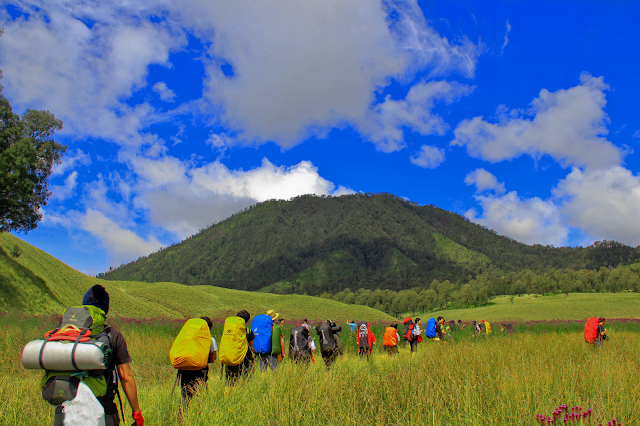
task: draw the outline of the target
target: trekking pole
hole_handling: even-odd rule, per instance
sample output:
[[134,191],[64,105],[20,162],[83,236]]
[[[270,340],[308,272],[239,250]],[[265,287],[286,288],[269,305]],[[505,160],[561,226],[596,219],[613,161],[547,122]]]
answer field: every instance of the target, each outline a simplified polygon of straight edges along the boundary
[[181,375],[179,371],[178,373],[175,381],[170,395],[170,399],[172,398],[179,379]]

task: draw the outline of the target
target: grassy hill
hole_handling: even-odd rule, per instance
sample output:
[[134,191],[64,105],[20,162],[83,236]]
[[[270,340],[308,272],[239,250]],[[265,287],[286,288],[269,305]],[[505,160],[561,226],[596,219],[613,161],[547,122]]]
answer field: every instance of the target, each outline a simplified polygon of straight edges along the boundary
[[505,271],[546,271],[556,268],[595,269],[640,261],[640,250],[612,242],[584,248],[556,247],[523,244],[472,223],[462,216],[431,206],[421,206],[388,194],[355,194],[336,197],[301,196],[289,201],[268,201],[247,209],[177,244],[106,273],[104,279],[155,282],[169,281],[192,285],[208,285],[254,291],[259,290],[279,293],[320,294],[324,292],[335,293],[345,288],[386,289],[399,290],[414,287],[425,287],[434,279],[466,282],[488,268]]
[[495,299],[486,306],[466,309],[454,309],[423,314],[424,318],[442,316],[446,319],[460,319],[464,321],[476,320],[499,321],[516,321],[561,320],[577,320],[586,319],[593,316],[609,318],[640,318],[640,293],[571,293],[567,295],[514,297],[512,304],[509,297],[499,297]]
[[[44,252],[7,233],[0,233],[0,311],[15,311],[34,314],[42,313],[51,314],[61,313],[66,306],[79,305],[85,292],[94,284],[104,284],[111,296],[111,312],[118,315],[137,318],[151,318],[161,316],[172,318],[181,318],[205,315],[218,318],[233,314],[241,309],[246,309],[253,315],[273,309],[290,319],[366,319],[370,321],[389,321],[393,319],[382,312],[364,306],[350,305],[310,296],[294,295],[285,296],[225,289],[211,286],[188,286],[172,283],[156,283],[105,281],[84,275]],[[11,254],[16,246],[21,254],[15,258]]]

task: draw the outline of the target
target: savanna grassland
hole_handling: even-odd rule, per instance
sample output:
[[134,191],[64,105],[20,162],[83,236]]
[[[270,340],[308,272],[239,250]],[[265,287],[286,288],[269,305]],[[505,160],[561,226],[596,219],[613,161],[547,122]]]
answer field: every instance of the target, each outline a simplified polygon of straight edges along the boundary
[[[546,333],[522,328],[510,335],[495,330],[492,336],[472,337],[468,330],[457,331],[449,343],[426,342],[419,345],[418,353],[412,356],[405,346],[394,359],[379,351],[383,324],[374,326],[379,343],[369,361],[356,356],[354,339],[347,330],[342,332],[346,353],[330,371],[326,370],[318,353],[315,364],[305,367],[285,361],[277,372],[257,373],[227,393],[219,374],[220,362],[213,363],[208,384],[194,399],[184,420],[185,425],[534,425],[536,413],[548,414],[560,404],[593,408],[592,424],[616,418],[625,425],[640,424],[640,404],[638,323],[614,323],[609,325],[610,340],[604,349],[584,344],[581,331]],[[111,320],[127,337],[146,425],[176,425],[179,400],[178,392],[169,398],[176,374],[168,362],[169,349],[181,322],[166,320]],[[0,351],[5,356],[0,371],[0,398],[3,402],[0,418],[1,425],[50,425],[54,410],[39,396],[39,380],[42,372],[22,369],[19,354],[25,342],[40,336],[54,324],[53,318],[10,314],[0,316]],[[222,324],[216,323],[212,334],[219,340]]]

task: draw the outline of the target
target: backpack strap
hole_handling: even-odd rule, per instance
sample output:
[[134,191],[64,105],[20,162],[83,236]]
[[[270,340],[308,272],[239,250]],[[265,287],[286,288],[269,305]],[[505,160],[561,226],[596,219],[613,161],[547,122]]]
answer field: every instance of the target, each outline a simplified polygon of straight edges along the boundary
[[[83,332],[84,328],[80,328],[78,335],[78,336],[75,341],[71,353],[71,363],[75,370],[79,370],[75,361],[75,355],[78,343],[80,342],[80,340],[84,333]],[[44,343],[43,346],[44,348]]]

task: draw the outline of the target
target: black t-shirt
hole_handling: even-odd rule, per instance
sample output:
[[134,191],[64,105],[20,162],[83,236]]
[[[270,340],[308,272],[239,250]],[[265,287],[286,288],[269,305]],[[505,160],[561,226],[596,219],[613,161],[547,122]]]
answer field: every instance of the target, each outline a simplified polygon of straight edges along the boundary
[[116,414],[118,410],[114,402],[118,385],[118,379],[116,369],[118,365],[130,363],[132,360],[128,352],[127,344],[123,335],[117,330],[109,326],[105,326],[105,331],[109,336],[109,340],[112,353],[111,359],[105,373],[105,377],[107,382],[107,392],[105,396],[97,398],[103,406],[105,410],[105,414]]

